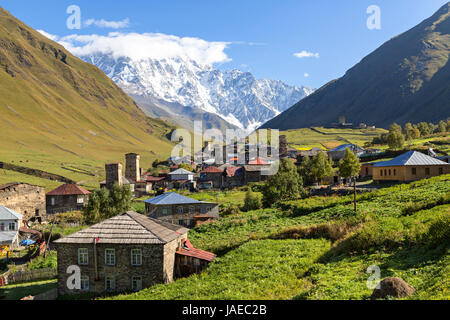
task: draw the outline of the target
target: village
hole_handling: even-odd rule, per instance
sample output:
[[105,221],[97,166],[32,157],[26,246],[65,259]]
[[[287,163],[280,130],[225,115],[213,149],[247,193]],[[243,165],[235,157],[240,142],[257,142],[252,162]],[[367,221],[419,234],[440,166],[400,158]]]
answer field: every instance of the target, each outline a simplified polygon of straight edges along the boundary
[[[156,161],[150,170],[146,171],[140,166],[141,156],[135,153],[125,154],[125,166],[120,162],[105,164],[105,180],[100,183],[98,189],[89,191],[75,183],[66,183],[47,193],[44,188],[14,181],[0,186],[0,262],[5,266],[30,264],[33,259],[46,259],[47,255],[57,254],[57,268],[43,277],[57,277],[57,289],[53,289],[51,297],[84,294],[98,295],[140,291],[156,284],[167,283],[202,272],[216,259],[217,253],[194,247],[189,237],[190,230],[215,224],[232,209],[219,200],[196,200],[204,195],[220,192],[240,192],[245,195],[244,211],[258,210],[277,202],[270,197],[285,197],[285,194],[266,191],[281,183],[277,189],[287,188],[286,193],[302,191],[303,198],[354,195],[356,212],[356,196],[392,186],[450,174],[449,156],[445,154],[440,156],[431,148],[426,151],[399,151],[364,148],[355,144],[344,144],[329,150],[318,148],[300,151],[289,146],[286,136],[281,136],[278,148],[269,150],[269,154],[280,154],[280,171],[273,177],[265,173],[274,163],[270,157],[250,157],[248,151],[242,155],[246,164],[238,165],[239,154],[225,152],[224,164],[218,165],[208,160],[199,166],[190,158],[169,159],[162,162]],[[67,226],[59,217],[72,214],[76,217],[71,219],[69,225],[80,226],[78,231],[56,237],[54,230]],[[81,274],[78,288],[66,286],[71,275],[66,271],[74,265],[79,267]],[[18,273],[14,267],[0,276],[0,287],[13,284]],[[291,175],[292,182],[278,180],[285,172]],[[298,181],[303,181],[296,191],[289,190],[291,184],[297,185]],[[111,199],[106,206],[100,198],[105,195]],[[202,151],[211,153],[211,145],[207,143]]]

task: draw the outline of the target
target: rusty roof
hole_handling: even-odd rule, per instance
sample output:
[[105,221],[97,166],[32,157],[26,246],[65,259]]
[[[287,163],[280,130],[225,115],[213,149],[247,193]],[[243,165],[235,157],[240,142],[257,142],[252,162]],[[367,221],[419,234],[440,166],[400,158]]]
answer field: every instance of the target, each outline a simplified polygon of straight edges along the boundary
[[88,195],[92,192],[90,192],[79,186],[75,184],[65,184],[61,186],[48,193],[47,194],[47,195],[52,196],[57,196],[76,195]]
[[188,256],[203,260],[210,262],[214,261],[216,257],[216,255],[210,252],[205,251],[194,248],[194,247],[189,240],[190,239],[185,239],[182,244],[182,248],[177,251],[176,253],[180,255]]

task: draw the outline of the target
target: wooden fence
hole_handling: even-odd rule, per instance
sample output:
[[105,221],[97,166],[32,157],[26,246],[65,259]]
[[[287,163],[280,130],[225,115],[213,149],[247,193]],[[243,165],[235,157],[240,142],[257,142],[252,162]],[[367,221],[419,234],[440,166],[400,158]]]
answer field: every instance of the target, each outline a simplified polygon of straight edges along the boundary
[[39,280],[47,280],[54,279],[57,275],[57,270],[55,269],[36,269],[38,270],[22,271],[21,271],[7,275],[6,278],[8,285],[16,283],[36,281]]

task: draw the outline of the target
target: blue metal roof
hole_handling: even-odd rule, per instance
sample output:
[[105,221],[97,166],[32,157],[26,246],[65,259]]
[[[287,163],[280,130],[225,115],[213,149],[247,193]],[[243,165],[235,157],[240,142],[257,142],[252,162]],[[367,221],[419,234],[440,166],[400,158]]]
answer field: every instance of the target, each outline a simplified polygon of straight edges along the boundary
[[332,152],[337,151],[345,151],[346,149],[350,149],[351,151],[355,151],[355,150],[359,151],[363,151],[365,150],[357,145],[353,144],[343,144],[331,150]]
[[389,161],[380,162],[374,165],[374,167],[379,167],[400,166],[409,166],[432,165],[448,165],[448,163],[442,161],[416,151],[410,151],[393,159]]
[[147,200],[144,202],[154,205],[168,205],[187,204],[192,204],[209,203],[207,202],[203,202],[172,192],[170,192]]

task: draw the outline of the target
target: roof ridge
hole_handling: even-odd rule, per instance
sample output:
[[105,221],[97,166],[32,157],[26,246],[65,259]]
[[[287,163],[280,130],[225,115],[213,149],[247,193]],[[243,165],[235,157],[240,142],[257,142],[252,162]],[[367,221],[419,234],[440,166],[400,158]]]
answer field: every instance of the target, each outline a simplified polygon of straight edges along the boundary
[[[150,230],[140,222],[135,219],[136,218],[132,216],[135,214],[139,214],[139,213],[132,211],[128,211],[122,215],[127,215],[149,232],[155,236],[160,241],[164,243],[167,243],[163,239],[156,234]],[[149,221],[155,222],[150,218],[145,216],[143,216],[149,219]]]

